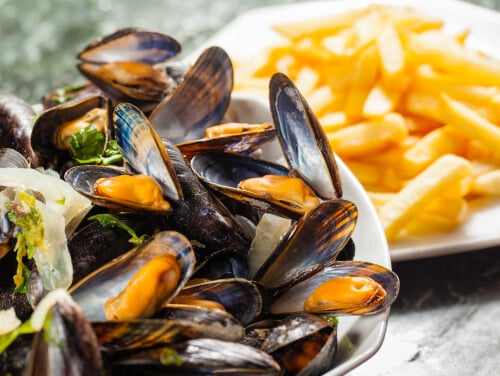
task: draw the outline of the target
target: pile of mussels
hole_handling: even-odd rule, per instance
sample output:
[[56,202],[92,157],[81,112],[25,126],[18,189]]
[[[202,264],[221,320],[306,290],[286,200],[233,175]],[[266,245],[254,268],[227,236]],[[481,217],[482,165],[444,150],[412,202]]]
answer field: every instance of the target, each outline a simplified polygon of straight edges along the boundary
[[[89,80],[84,84],[58,90],[43,97],[43,111],[35,115],[34,108],[12,94],[0,94],[0,374],[167,374],[318,375],[334,367],[337,344],[337,315],[375,314],[391,306],[399,291],[398,276],[380,265],[353,260],[355,246],[351,238],[358,216],[356,204],[342,198],[342,185],[333,154],[318,121],[293,83],[284,74],[276,73],[270,81],[269,92],[273,124],[245,124],[234,118],[231,99],[233,76],[232,63],[223,48],[208,47],[191,66],[174,60],[180,49],[179,42],[168,36],[147,30],[124,29],[91,43],[78,55],[80,72]],[[259,159],[263,144],[278,139],[283,164]],[[280,223],[280,232],[272,223]]]

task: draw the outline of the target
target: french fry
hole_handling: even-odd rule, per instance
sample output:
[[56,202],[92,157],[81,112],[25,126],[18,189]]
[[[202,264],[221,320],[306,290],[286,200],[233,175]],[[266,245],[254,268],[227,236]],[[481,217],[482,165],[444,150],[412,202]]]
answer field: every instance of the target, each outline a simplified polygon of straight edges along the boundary
[[395,198],[383,206],[380,210],[380,219],[388,240],[392,240],[396,238],[401,229],[422,211],[431,200],[439,196],[445,188],[457,183],[461,180],[472,175],[470,162],[463,158],[449,154],[440,158],[406,185],[400,192],[398,192]]
[[452,154],[463,155],[465,150],[466,142],[464,139],[458,136],[448,128],[450,126],[446,126],[434,130],[425,135],[421,140],[416,143],[404,153],[403,158],[404,172],[406,177],[413,177],[427,167],[441,156],[447,154]]
[[389,113],[380,119],[369,121],[365,121],[342,129],[332,133],[326,133],[333,150],[343,157],[355,157],[370,154],[382,150],[392,144],[396,144],[408,136],[408,132],[403,118],[400,114],[394,113]]
[[492,150],[498,150],[500,143],[500,128],[490,122],[460,102],[452,99],[447,94],[442,94],[442,115],[444,120],[454,127],[455,127],[473,139],[476,139]]
[[395,29],[390,24],[376,37],[376,44],[380,60],[382,82],[388,87],[395,86],[399,88],[404,88],[406,82],[405,71],[405,55],[400,38]]
[[493,170],[480,175],[474,179],[472,186],[472,193],[479,195],[491,195],[500,196],[500,169]]

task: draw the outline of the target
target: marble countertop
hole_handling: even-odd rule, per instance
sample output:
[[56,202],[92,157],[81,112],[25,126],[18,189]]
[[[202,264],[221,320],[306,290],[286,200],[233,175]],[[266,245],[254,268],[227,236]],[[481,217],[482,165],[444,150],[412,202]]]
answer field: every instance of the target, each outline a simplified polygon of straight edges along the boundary
[[[385,340],[378,353],[349,375],[367,375],[404,376],[425,375],[499,375],[500,369],[500,247],[428,259],[393,263],[393,268],[401,279],[401,292],[392,308]],[[246,0],[242,2],[231,0],[147,0],[140,2],[128,0],[83,0],[76,2],[61,0],[30,1],[0,0],[0,90],[12,92],[31,102],[36,102],[49,90],[72,83],[79,75],[75,67],[76,60],[75,53],[94,38],[125,26],[141,26],[171,34],[181,41],[185,55],[237,16],[250,9],[265,5],[297,2],[290,0]],[[493,9],[500,9],[500,0],[475,0],[471,2]]]

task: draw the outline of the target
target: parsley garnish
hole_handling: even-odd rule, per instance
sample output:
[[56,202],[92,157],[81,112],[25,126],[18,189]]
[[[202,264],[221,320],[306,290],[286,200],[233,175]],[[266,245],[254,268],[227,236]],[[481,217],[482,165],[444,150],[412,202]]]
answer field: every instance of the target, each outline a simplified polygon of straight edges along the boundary
[[44,234],[45,228],[42,216],[36,205],[36,199],[32,196],[20,190],[18,195],[12,203],[7,204],[8,214],[7,212],[8,220],[20,228],[16,235],[16,245],[14,249],[16,253],[16,257],[18,264],[16,273],[14,280],[17,292],[27,292],[27,285],[30,275],[30,271],[23,261],[24,257],[31,259],[34,253],[37,248],[44,248]]
[[144,234],[138,237],[134,230],[111,214],[96,214],[96,215],[89,217],[88,220],[96,220],[104,227],[113,227],[122,229],[129,233],[130,237],[129,242],[135,245],[139,245],[143,243],[150,235]]
[[160,355],[160,362],[164,365],[169,365],[182,366],[183,362],[183,360],[181,356],[180,357],[175,349],[164,347],[166,348],[162,348]]
[[106,142],[104,134],[99,131],[92,123],[82,130],[74,133],[71,138],[70,143],[72,156],[79,164],[99,164],[108,165],[114,163],[122,163],[122,157],[118,146],[116,140],[111,140],[103,154],[103,150]]

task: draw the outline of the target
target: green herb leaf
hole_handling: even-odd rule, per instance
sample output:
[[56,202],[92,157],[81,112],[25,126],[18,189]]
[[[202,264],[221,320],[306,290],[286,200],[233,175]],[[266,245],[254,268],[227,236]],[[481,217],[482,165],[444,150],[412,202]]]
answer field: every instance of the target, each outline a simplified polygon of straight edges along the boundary
[[7,349],[10,344],[15,341],[15,340],[19,335],[36,333],[34,332],[38,331],[32,327],[30,319],[15,329],[11,331],[0,336],[0,354],[6,349]]
[[90,124],[90,125],[72,135],[70,142],[72,156],[79,163],[86,163],[90,160],[92,161],[95,159],[100,161],[101,154],[103,151],[105,144],[105,136],[94,125]]
[[102,164],[105,165],[115,164],[122,163],[123,160],[122,155],[120,149],[116,140],[110,140],[108,143],[107,147],[102,158]]
[[180,357],[175,349],[164,347],[166,348],[162,348],[160,356],[160,362],[164,365],[171,365],[180,366],[183,364],[183,360],[181,356]]
[[88,220],[96,220],[104,227],[113,227],[122,229],[129,233],[131,237],[128,241],[135,245],[139,245],[143,243],[150,235],[144,234],[138,237],[135,231],[130,227],[118,219],[114,216],[110,214],[96,214],[96,215],[89,217]]
[[329,323],[333,325],[337,325],[339,321],[337,316],[334,314],[324,313],[326,314],[319,314],[318,316]]
[[34,253],[37,248],[43,249],[45,247],[44,242],[44,234],[45,228],[42,216],[36,205],[36,199],[32,196],[22,191],[19,191],[14,201],[7,207],[8,211],[7,216],[10,221],[21,229],[16,236],[16,245],[14,249],[16,253],[16,257],[18,264],[16,273],[14,280],[16,287],[16,291],[27,292],[27,282],[30,275],[30,271],[23,262],[24,257],[31,259]]

